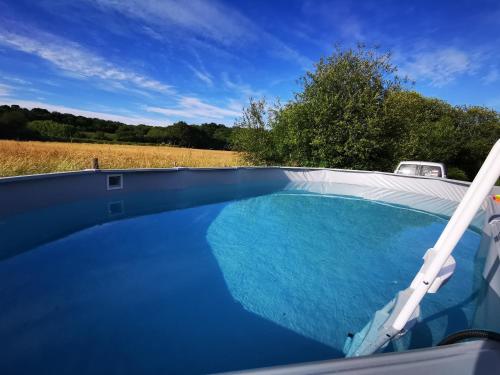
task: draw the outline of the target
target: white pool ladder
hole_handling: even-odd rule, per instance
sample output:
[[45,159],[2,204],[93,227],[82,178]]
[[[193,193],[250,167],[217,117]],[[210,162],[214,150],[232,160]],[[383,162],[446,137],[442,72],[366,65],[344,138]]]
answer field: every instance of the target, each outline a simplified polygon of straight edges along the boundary
[[451,254],[460,239],[469,226],[476,213],[491,191],[500,174],[500,140],[498,140],[491,150],[478,173],[433,248],[429,249],[424,256],[424,262],[408,288],[402,291],[382,309],[378,311],[370,322],[358,333],[348,338],[344,347],[344,352],[347,357],[366,355],[374,353],[387,345],[389,341],[399,337],[408,331],[418,318],[420,303],[426,293],[435,293],[439,288],[453,273],[455,262]]

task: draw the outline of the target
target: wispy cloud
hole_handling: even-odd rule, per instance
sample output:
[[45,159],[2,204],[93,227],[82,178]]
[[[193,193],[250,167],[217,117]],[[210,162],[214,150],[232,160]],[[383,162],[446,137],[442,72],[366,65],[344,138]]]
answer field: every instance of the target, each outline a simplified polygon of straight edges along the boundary
[[88,78],[96,78],[106,81],[125,84],[130,84],[136,87],[152,91],[163,93],[173,93],[174,91],[172,87],[161,82],[129,70],[122,68],[111,63],[105,59],[88,51],[78,44],[53,35],[36,30],[31,33],[34,37],[19,33],[8,31],[0,27],[0,43],[14,49],[37,56],[49,62],[63,71],[81,79]]
[[[356,13],[355,7],[359,7],[359,4],[342,1],[328,2],[316,1],[305,1],[302,5],[302,10],[307,16],[312,17],[334,28],[338,33],[340,38],[347,42],[361,42],[367,39],[363,24]],[[333,43],[332,39],[329,43]]]
[[[4,82],[0,82],[0,96],[9,97],[14,95],[18,93],[26,94],[27,93],[38,95],[42,94],[46,94],[46,91],[33,86],[29,82],[21,80],[15,81],[6,77],[1,77],[4,81]],[[14,85],[3,83],[6,81],[9,82],[13,82],[16,84]]]
[[500,111],[500,96],[498,97],[489,98],[486,103],[486,106],[489,107],[496,109],[498,111]]
[[154,39],[159,41],[163,41],[164,39],[163,35],[162,35],[151,28],[152,27],[145,26],[142,27],[142,32],[143,32],[150,37]]
[[442,87],[452,82],[458,77],[465,74],[469,74],[474,73],[477,67],[470,55],[459,49],[451,47],[447,48],[436,49],[429,51],[423,51],[412,54],[405,62],[400,70],[404,74],[417,81],[422,80],[428,82],[431,86],[438,87]]
[[43,108],[52,111],[56,111],[62,113],[70,113],[75,115],[79,115],[91,118],[98,118],[106,120],[116,121],[133,125],[143,124],[164,126],[170,124],[171,120],[165,119],[161,120],[153,118],[143,117],[134,115],[126,116],[113,113],[99,112],[77,108],[69,107],[61,105],[38,101],[22,100],[11,98],[6,98],[4,99],[0,98],[0,104],[12,105],[16,104],[22,107],[30,109],[35,108]]
[[199,70],[189,64],[188,66],[195,75],[196,77],[209,86],[213,86],[213,81],[211,76],[208,72]]
[[176,107],[172,108],[167,108],[151,106],[146,107],[145,110],[149,112],[161,114],[168,116],[173,116],[183,118],[192,118],[210,120],[227,120],[228,118],[233,119],[240,116],[241,112],[233,107],[219,107],[204,102],[197,98],[185,96],[180,98]]
[[31,85],[31,82],[28,81],[17,77],[11,76],[8,75],[2,72],[2,79],[19,85]]
[[495,67],[491,67],[487,74],[482,78],[482,82],[486,84],[490,84],[496,82],[500,80],[500,73],[499,69]]
[[156,39],[163,35],[177,34],[181,32],[193,37],[198,41],[210,41],[226,47],[238,48],[250,44],[269,44],[268,52],[281,59],[292,61],[304,68],[311,66],[311,60],[292,48],[275,36],[259,27],[250,19],[233,8],[217,1],[195,0],[180,1],[172,0],[86,0],[97,5],[102,9],[111,9],[132,18],[137,19],[147,24],[147,29],[141,30]]
[[6,96],[10,95],[11,91],[12,91],[12,87],[8,85],[2,84],[0,84],[0,96]]
[[192,0],[186,1],[164,0],[89,0],[104,8],[110,8],[128,16],[147,22],[150,26],[148,30],[153,30],[152,26],[161,28],[167,25],[171,25],[196,35],[200,35],[226,45],[230,45],[253,39],[253,34],[248,34],[247,30],[252,28],[251,22],[245,17],[236,11],[214,1]]
[[249,84],[243,83],[239,77],[235,80],[230,78],[229,74],[226,71],[221,74],[222,81],[225,87],[230,90],[235,94],[244,96],[246,99],[250,97],[256,98],[264,95],[264,92],[261,90],[256,90],[252,88]]

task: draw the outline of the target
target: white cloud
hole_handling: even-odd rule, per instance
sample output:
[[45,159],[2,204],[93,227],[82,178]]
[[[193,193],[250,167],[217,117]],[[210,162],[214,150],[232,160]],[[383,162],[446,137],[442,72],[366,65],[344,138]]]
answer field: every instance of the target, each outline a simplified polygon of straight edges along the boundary
[[137,18],[156,26],[162,27],[168,24],[197,35],[202,35],[225,45],[229,45],[253,38],[253,34],[246,33],[252,27],[251,22],[245,17],[228,7],[213,1],[193,0],[186,1],[164,0],[90,0],[103,7],[114,9],[130,17]]
[[199,70],[192,66],[193,65],[188,65],[191,70],[192,70],[196,77],[209,86],[213,86],[213,81],[211,76],[208,72]]
[[143,32],[150,37],[159,41],[163,41],[164,39],[164,37],[162,35],[151,28],[147,26],[143,26],[142,29]]
[[498,111],[500,111],[500,97],[492,97],[494,98],[490,98],[486,103],[486,106],[489,107],[496,109]]
[[401,73],[406,74],[412,79],[428,81],[433,86],[438,87],[442,87],[452,82],[460,75],[474,73],[476,66],[468,54],[456,48],[449,47],[447,48],[437,49],[430,51],[417,52],[409,57],[400,70]]
[[25,80],[17,77],[11,76],[9,76],[4,73],[2,73],[2,79],[19,85],[31,85],[31,82]]
[[228,102],[228,104],[227,108],[233,110],[237,112],[241,115],[244,105],[241,101],[232,99],[231,98]]
[[259,43],[259,47],[265,43],[269,45],[268,51],[272,54],[281,59],[293,61],[305,68],[311,65],[311,60],[290,47],[273,35],[261,29],[247,17],[230,7],[213,0],[209,1],[203,0],[186,0],[182,1],[170,0],[86,0],[96,4],[103,9],[110,9],[139,20],[148,24],[147,29],[141,30],[156,39],[162,35],[170,35],[181,32],[196,37],[195,42],[210,40],[224,46],[239,47],[251,43],[255,44]]
[[173,93],[173,88],[158,81],[119,67],[88,51],[76,43],[68,41],[50,34],[43,33],[34,29],[33,35],[37,35],[37,39],[23,35],[7,31],[0,27],[0,43],[20,51],[35,55],[53,64],[62,70],[78,78],[97,78],[106,81],[131,84],[140,88],[152,91],[164,93]]
[[178,105],[174,108],[165,108],[149,106],[144,109],[149,112],[162,114],[168,116],[172,116],[184,118],[195,118],[203,120],[223,120],[229,118],[235,118],[241,115],[241,111],[235,109],[234,106],[224,108],[205,103],[199,99],[194,97],[183,96],[179,98]]
[[355,16],[351,15],[345,17],[338,17],[336,24],[344,38],[353,40],[358,41],[362,41],[366,39],[363,30],[361,23]]
[[[305,14],[316,19],[318,23],[322,23],[335,28],[343,39],[348,42],[360,42],[366,40],[366,34],[362,22],[356,14],[360,7],[359,5],[351,2],[339,1],[331,2],[305,1],[302,4],[302,9]],[[330,44],[334,40],[330,40],[328,44],[328,48],[331,48]],[[370,30],[370,35],[373,37],[374,30]]]
[[500,74],[499,70],[495,67],[492,67],[489,71],[482,79],[483,83],[488,84],[490,84],[500,80]]
[[43,108],[51,111],[55,111],[63,113],[70,113],[75,115],[79,115],[91,118],[98,118],[108,120],[121,122],[127,124],[136,125],[141,124],[165,126],[171,123],[171,121],[167,119],[160,120],[152,118],[149,118],[131,115],[132,116],[127,116],[116,114],[103,112],[99,112],[81,109],[43,102],[6,98],[8,99],[0,99],[0,104],[11,105],[16,104],[21,107],[30,109],[35,108]]
[[263,96],[264,92],[260,90],[254,90],[250,85],[243,83],[239,77],[236,81],[230,78],[228,72],[223,72],[221,75],[224,86],[228,89],[239,95],[243,95],[246,99],[250,97],[257,98]]
[[12,89],[12,87],[8,85],[2,84],[0,84],[0,96],[8,96],[10,93]]

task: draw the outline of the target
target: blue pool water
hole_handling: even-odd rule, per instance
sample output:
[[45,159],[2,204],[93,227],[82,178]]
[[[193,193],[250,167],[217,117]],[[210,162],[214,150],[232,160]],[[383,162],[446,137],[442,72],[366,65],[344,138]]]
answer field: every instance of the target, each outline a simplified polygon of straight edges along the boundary
[[[0,338],[2,345],[0,356],[0,373],[56,374],[171,373],[193,374],[244,369],[342,357],[341,349],[347,333],[358,331],[397,291],[406,287],[420,266],[423,254],[435,241],[446,224],[446,219],[403,207],[349,197],[315,193],[303,187],[268,185],[216,187],[179,191],[158,191],[69,204],[0,218],[0,236],[5,240],[0,251]],[[451,281],[436,294],[427,296],[422,306],[422,319],[410,334],[386,350],[402,350],[433,345],[447,334],[470,326],[475,306],[479,273],[475,258],[480,238],[477,233],[468,230],[456,249],[457,270]]]

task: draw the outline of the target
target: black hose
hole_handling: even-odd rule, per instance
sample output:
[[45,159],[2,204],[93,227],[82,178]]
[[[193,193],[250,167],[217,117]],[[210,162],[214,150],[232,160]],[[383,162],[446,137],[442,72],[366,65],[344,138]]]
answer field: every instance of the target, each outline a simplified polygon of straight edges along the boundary
[[448,336],[437,344],[439,346],[452,344],[460,342],[465,340],[472,339],[479,339],[492,340],[500,342],[500,334],[496,332],[491,331],[474,329],[466,330],[457,332]]

